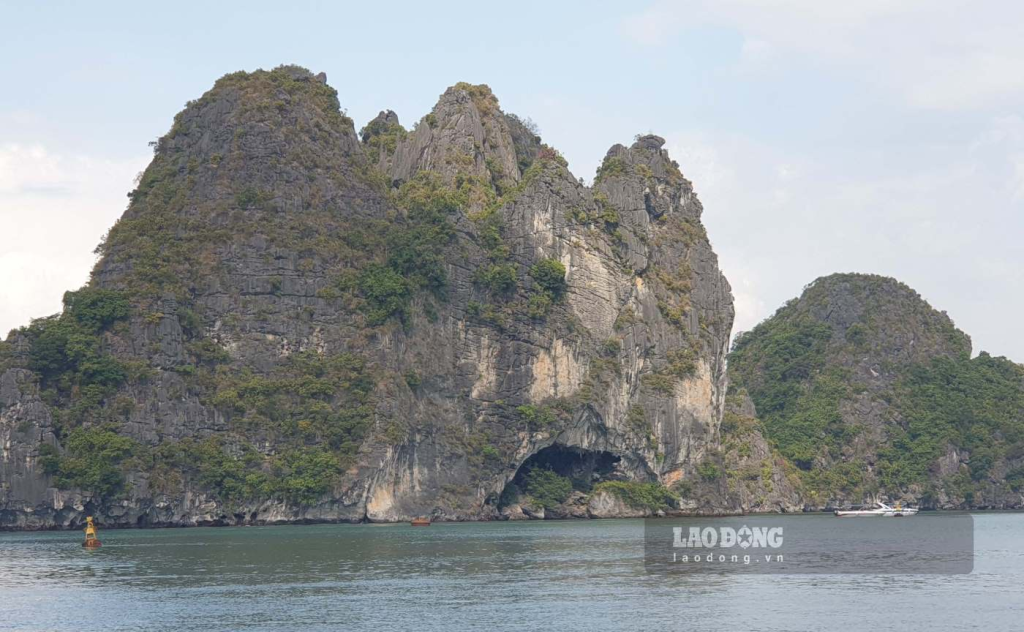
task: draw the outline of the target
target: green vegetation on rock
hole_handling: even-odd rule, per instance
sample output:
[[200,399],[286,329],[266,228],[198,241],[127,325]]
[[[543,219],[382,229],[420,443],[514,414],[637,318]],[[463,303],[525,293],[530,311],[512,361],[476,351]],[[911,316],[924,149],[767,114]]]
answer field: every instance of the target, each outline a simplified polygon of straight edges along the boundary
[[486,116],[498,111],[498,101],[488,85],[484,84],[472,84],[465,82],[458,82],[453,87],[457,90],[464,90],[469,94],[481,116]]
[[308,351],[290,356],[270,375],[259,375],[248,371],[236,372],[223,367],[217,370],[212,377],[213,391],[210,402],[227,415],[232,426],[242,433],[257,433],[273,437],[277,442],[290,443],[299,448],[308,445],[319,445],[329,448],[341,457],[352,457],[368,430],[372,415],[371,394],[374,388],[374,379],[364,359],[353,354],[345,353],[330,356]]
[[596,484],[593,488],[592,493],[607,491],[619,497],[629,506],[636,509],[643,509],[653,512],[672,508],[677,505],[678,499],[670,490],[655,482],[607,481]]
[[378,326],[394,316],[404,322],[407,318],[410,301],[417,290],[427,290],[442,297],[447,281],[444,265],[444,252],[454,233],[449,217],[465,204],[464,197],[446,186],[437,175],[429,172],[420,172],[414,179],[402,185],[396,195],[397,203],[405,215],[388,226],[384,239],[387,255],[385,263],[372,263],[363,268],[358,277],[357,286],[366,303],[367,324]]
[[512,292],[517,286],[516,266],[511,263],[490,263],[477,268],[474,274],[474,280],[494,295],[506,295]]
[[[356,144],[351,120],[341,111],[335,90],[316,80],[308,70],[283,65],[270,71],[238,72],[221,77],[213,88],[177,115],[170,131],[154,143],[155,156],[131,193],[129,209],[109,232],[96,251],[112,264],[130,266],[130,272],[122,280],[131,297],[148,302],[170,292],[185,303],[196,286],[202,286],[211,270],[211,265],[220,259],[220,248],[232,242],[237,234],[232,225],[246,232],[273,236],[280,246],[309,234],[312,248],[317,234],[346,223],[324,199],[345,174],[357,179],[366,190],[378,186],[365,161],[357,161],[349,174],[338,169],[340,140],[347,136]],[[274,184],[253,171],[278,171],[286,165],[291,171],[302,171],[308,178],[306,200],[283,200],[268,188]],[[219,111],[217,106],[231,105],[230,117],[217,121],[231,136],[230,151],[212,154],[189,140],[202,132],[200,127]],[[222,172],[233,172],[242,183],[230,198],[200,196]],[[283,157],[267,152],[256,161],[247,150],[249,142],[266,144],[294,152]],[[283,213],[284,208],[303,208],[303,213]]]
[[118,434],[111,427],[80,427],[71,431],[64,439],[64,453],[60,454],[50,445],[41,446],[41,463],[46,473],[54,476],[54,483],[61,488],[78,488],[92,492],[102,497],[109,497],[123,490],[125,479],[120,466],[124,461],[140,451],[140,446],[130,438]]
[[643,384],[654,391],[664,395],[669,395],[673,393],[677,384],[684,380],[693,376],[697,369],[697,350],[692,340],[690,345],[669,351],[667,355],[667,365],[653,372],[644,374],[642,378]]
[[982,352],[977,358],[935,358],[931,363],[912,367],[896,384],[892,396],[892,406],[900,412],[903,423],[891,429],[889,440],[891,445],[880,452],[879,469],[883,485],[895,487],[924,482],[937,459],[945,454],[948,446],[956,446],[970,454],[968,469],[972,481],[981,482],[989,477],[995,464],[1007,458],[1018,459],[1024,455],[1024,366]]
[[519,406],[515,409],[519,419],[525,422],[531,430],[551,429],[558,422],[567,420],[572,408],[571,402],[565,399],[555,399],[542,404],[527,404]]
[[721,468],[715,463],[709,460],[705,460],[698,466],[697,471],[701,478],[706,481],[715,481],[722,477],[723,474]]
[[525,477],[525,491],[539,506],[549,509],[558,505],[565,501],[573,491],[571,479],[559,475],[552,470],[538,468],[529,471]]
[[542,289],[547,292],[555,299],[561,298],[566,288],[566,282],[565,280],[566,270],[563,264],[556,259],[544,259],[531,266],[530,274]]
[[283,498],[296,503],[313,504],[331,489],[342,469],[337,454],[325,449],[313,447],[302,449],[294,448],[272,457],[266,457],[245,444],[228,446],[219,437],[204,440],[185,439],[179,442],[165,442],[153,451],[151,458],[154,486],[166,493],[180,493],[184,477],[194,481],[230,506],[240,503],[277,498]]
[[39,374],[46,398],[52,403],[68,405],[70,414],[61,422],[73,427],[80,424],[84,417],[94,410],[128,378],[130,367],[107,352],[104,342],[104,332],[128,317],[131,309],[126,295],[121,292],[85,287],[76,292],[66,292],[64,296],[64,311],[58,315],[33,321],[31,325],[21,330],[29,342],[28,367]]
[[396,121],[378,117],[365,126],[360,131],[360,139],[364,144],[371,159],[378,156],[389,157],[393,155],[399,142],[405,138],[407,134],[406,130]]
[[565,278],[566,272],[564,265],[556,259],[542,259],[533,265],[530,270],[530,275],[537,284],[537,291],[532,294],[528,300],[528,313],[532,318],[539,319],[544,318],[554,304],[563,300],[567,286]]
[[[205,391],[210,403],[228,417],[231,435],[203,440],[188,439],[162,443],[148,455],[161,485],[173,491],[183,474],[193,478],[224,501],[234,503],[279,497],[297,503],[312,504],[333,487],[344,468],[350,465],[372,423],[374,378],[364,358],[348,353],[326,355],[309,351],[291,355],[269,375],[259,375],[247,370],[237,373],[224,366],[198,372],[194,386]],[[271,456],[261,453],[255,446],[270,440],[277,449]]]
[[595,178],[595,184],[609,178],[622,177],[631,174],[633,170],[627,162],[622,158],[617,155],[612,157],[607,157],[598,168]]
[[[758,414],[763,421],[771,439],[783,454],[803,469],[808,470],[826,440],[833,439],[827,431],[841,421],[838,406],[844,387],[842,381],[831,376],[817,382],[827,360],[826,352],[831,333],[830,327],[807,316],[760,325],[751,332],[737,339],[730,357],[730,363],[737,386],[745,386],[756,404]],[[746,384],[742,376],[754,370],[759,378]]]

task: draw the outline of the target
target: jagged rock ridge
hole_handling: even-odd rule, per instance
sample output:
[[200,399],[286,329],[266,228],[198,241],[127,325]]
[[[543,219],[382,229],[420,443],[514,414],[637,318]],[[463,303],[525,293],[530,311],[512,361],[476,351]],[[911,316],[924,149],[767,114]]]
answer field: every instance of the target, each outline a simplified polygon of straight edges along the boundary
[[[684,491],[702,463],[715,461],[725,394],[725,352],[733,317],[732,297],[700,221],[702,205],[655,135],[611,148],[591,188],[573,176],[557,152],[543,144],[529,123],[504,113],[486,86],[456,85],[409,131],[387,110],[357,134],[326,81],[298,67],[228,75],[176,117],[171,131],[161,139],[121,221],[109,232],[89,286],[66,296],[64,313],[13,333],[0,346],[0,526],[13,529],[75,526],[89,512],[108,525],[131,526],[325,521],[395,521],[426,514],[442,520],[500,518],[503,492],[545,448],[557,464],[602,462],[608,480],[652,482]],[[690,502],[710,512],[731,502],[711,495]],[[603,492],[591,515],[607,515],[610,498]]]

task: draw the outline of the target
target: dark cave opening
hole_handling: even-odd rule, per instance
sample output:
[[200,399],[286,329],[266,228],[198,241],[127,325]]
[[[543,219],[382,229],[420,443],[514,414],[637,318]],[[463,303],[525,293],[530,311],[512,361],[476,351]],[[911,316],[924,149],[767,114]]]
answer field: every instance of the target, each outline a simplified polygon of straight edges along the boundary
[[529,490],[531,473],[535,471],[549,471],[570,482],[574,491],[589,492],[595,483],[620,478],[617,474],[617,466],[622,458],[605,451],[596,451],[556,444],[539,451],[524,461],[511,481],[506,485],[499,498],[498,507],[502,508],[518,501],[521,494]]

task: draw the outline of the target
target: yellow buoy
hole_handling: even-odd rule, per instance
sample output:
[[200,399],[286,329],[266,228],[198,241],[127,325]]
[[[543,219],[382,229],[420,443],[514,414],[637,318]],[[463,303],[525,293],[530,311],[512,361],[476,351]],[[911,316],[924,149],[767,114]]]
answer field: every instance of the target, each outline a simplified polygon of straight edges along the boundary
[[82,546],[86,548],[98,548],[102,546],[100,541],[96,538],[96,529],[91,516],[87,517],[87,524],[85,528],[85,539]]

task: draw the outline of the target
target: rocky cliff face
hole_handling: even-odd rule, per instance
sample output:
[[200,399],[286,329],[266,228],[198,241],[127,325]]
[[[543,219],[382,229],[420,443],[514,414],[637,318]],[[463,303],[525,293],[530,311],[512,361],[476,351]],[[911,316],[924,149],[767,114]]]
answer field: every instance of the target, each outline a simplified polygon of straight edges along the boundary
[[797,469],[765,437],[766,433],[762,422],[758,419],[754,405],[746,392],[741,390],[728,396],[721,429],[723,470],[720,475],[725,478],[725,496],[732,507],[737,507],[744,512],[777,512],[788,513],[804,511],[803,485]]
[[[523,121],[502,111],[487,86],[456,85],[409,131],[385,111],[358,134],[322,77],[291,66],[227,76],[178,115],[140,180],[125,214],[106,238],[89,286],[66,296],[64,313],[11,334],[0,349],[0,528],[75,527],[90,513],[108,525],[132,526],[327,521],[399,521],[423,514],[446,520],[500,518],[503,491],[532,467],[540,454],[554,470],[601,462],[600,478],[684,487],[704,462],[716,459],[725,393],[725,352],[733,317],[732,296],[702,227],[700,202],[655,135],[611,148],[591,188],[583,185]],[[591,516],[608,512],[609,494],[598,494]]]
[[971,340],[942,312],[936,311],[909,287],[892,279],[870,275],[838,274],[816,280],[798,297],[750,332],[738,335],[730,359],[730,379],[737,396],[749,392],[766,436],[799,473],[798,490],[808,508],[872,502],[877,499],[902,500],[935,508],[1015,508],[1024,505],[1024,367],[984,353],[971,360]]

